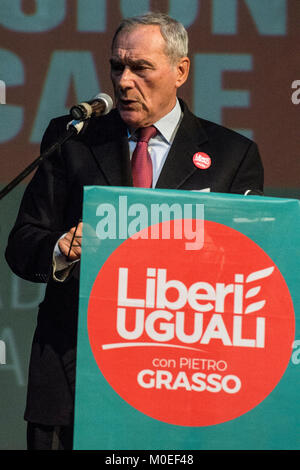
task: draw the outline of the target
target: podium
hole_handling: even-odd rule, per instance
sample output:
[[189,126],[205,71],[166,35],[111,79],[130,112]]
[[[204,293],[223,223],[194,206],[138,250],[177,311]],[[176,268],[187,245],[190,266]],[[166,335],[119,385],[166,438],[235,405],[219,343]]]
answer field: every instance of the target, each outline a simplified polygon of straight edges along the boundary
[[300,205],[299,200],[186,191],[106,187],[85,187],[84,192],[83,220],[84,225],[81,263],[75,410],[74,450],[273,450],[298,449],[300,444],[299,426],[300,408],[298,396],[300,363],[300,334],[299,329],[300,287]]

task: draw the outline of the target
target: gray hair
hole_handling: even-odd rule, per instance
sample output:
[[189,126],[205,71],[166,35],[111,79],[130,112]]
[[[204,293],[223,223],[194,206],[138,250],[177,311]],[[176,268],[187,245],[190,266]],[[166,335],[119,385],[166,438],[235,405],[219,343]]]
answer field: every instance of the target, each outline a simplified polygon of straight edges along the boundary
[[117,29],[113,38],[112,45],[121,31],[129,31],[141,25],[155,25],[159,26],[162,35],[166,44],[165,54],[170,58],[171,63],[176,63],[181,58],[187,56],[188,52],[188,35],[186,30],[180,22],[163,13],[156,13],[150,12],[143,15],[123,19]]

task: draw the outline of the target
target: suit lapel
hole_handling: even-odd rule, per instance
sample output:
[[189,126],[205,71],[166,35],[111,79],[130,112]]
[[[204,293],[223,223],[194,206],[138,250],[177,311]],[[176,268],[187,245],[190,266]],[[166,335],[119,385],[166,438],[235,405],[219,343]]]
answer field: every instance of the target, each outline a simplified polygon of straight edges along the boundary
[[[205,151],[203,146],[208,140],[207,134],[196,117],[184,105],[184,113],[183,118],[176,135],[156,185],[156,188],[165,188],[176,189],[181,187],[189,177],[197,171],[197,169],[193,162],[193,155],[201,150]],[[210,187],[210,178],[205,170],[202,175],[203,181],[203,188]]]
[[94,119],[95,123],[88,130],[85,135],[86,143],[90,147],[99,168],[104,175],[109,185],[116,186],[132,186],[132,179],[131,175],[129,151],[127,133],[126,127],[120,118],[117,111],[113,111],[103,119]]
[[[108,184],[114,186],[132,186],[132,181],[129,152],[127,133],[126,126],[121,119],[117,111],[113,110],[104,118],[92,119],[84,133],[83,139],[90,148],[96,161],[100,171],[104,174]],[[198,152],[202,151],[207,152],[208,137],[199,120],[189,111],[185,105],[181,102],[184,109],[184,115],[156,185],[156,188],[164,188],[177,189],[181,187],[189,177],[193,175],[197,170],[193,162],[193,155]],[[210,180],[209,171],[201,171],[201,183],[202,188],[211,187]]]

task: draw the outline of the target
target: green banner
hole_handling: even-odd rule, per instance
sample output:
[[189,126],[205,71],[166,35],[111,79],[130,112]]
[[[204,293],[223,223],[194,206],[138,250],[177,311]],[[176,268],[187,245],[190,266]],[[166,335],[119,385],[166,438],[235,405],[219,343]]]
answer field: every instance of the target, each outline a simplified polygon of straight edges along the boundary
[[97,187],[86,187],[84,197],[83,220],[84,224],[80,295],[75,413],[74,449],[161,450],[252,450],[298,449],[300,444],[299,431],[300,408],[298,397],[300,352],[299,311],[299,267],[300,205],[298,200],[263,197],[215,194],[187,191]]

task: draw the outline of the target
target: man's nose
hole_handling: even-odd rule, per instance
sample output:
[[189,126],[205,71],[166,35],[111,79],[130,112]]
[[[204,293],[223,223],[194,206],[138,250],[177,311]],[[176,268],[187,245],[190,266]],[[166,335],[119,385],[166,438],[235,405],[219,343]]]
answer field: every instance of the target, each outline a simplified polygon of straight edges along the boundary
[[133,86],[133,74],[129,67],[127,65],[123,70],[122,74],[121,74],[119,82],[119,86],[122,88],[132,88]]

